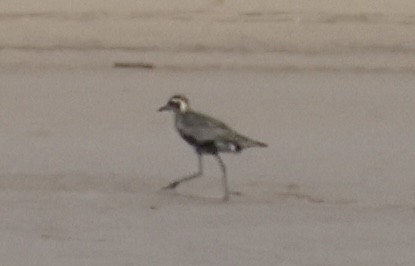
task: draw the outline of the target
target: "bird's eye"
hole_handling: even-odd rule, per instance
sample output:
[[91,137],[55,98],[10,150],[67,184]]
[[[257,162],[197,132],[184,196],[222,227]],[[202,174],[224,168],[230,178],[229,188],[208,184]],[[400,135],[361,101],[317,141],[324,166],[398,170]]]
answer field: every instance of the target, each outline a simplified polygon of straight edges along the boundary
[[170,101],[169,104],[170,106],[176,108],[176,109],[180,109],[180,102],[174,101]]

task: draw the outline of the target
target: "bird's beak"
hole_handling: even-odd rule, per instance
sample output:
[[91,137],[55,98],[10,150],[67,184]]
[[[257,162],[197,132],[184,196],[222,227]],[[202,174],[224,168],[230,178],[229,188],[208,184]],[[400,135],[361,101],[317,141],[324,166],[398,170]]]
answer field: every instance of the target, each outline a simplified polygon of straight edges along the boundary
[[167,105],[160,107],[158,110],[159,112],[171,110],[170,109],[168,105]]

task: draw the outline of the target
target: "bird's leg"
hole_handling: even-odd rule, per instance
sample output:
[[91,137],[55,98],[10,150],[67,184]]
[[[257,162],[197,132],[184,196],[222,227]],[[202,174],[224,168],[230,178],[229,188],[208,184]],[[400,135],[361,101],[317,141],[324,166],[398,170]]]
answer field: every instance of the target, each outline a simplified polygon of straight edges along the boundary
[[222,172],[222,183],[224,191],[223,201],[228,201],[229,199],[229,191],[227,177],[226,171],[226,167],[223,161],[219,155],[220,154],[215,154],[215,158],[216,158],[221,168]]
[[177,187],[178,185],[182,183],[193,179],[198,177],[202,176],[203,172],[203,166],[202,157],[201,153],[197,153],[198,157],[198,171],[192,175],[186,176],[170,183],[170,184],[163,188],[166,189],[173,189]]

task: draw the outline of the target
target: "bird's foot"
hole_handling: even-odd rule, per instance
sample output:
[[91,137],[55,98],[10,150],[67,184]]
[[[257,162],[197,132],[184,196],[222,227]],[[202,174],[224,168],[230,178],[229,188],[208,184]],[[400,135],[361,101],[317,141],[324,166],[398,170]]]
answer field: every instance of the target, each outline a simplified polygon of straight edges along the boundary
[[175,181],[171,183],[164,187],[162,188],[165,189],[175,189],[180,183],[179,181]]
[[237,191],[233,191],[229,192],[230,193],[224,195],[222,198],[222,200],[226,202],[229,201],[230,197],[230,195],[240,196],[244,195],[241,192]]

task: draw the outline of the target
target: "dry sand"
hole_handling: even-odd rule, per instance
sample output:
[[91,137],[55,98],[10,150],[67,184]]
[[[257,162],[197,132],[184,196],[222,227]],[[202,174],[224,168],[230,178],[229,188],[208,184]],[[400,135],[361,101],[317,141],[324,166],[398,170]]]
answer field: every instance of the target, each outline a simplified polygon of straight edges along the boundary
[[[255,73],[236,71],[196,71],[192,72],[117,70],[29,70],[5,71],[0,74],[4,85],[1,91],[2,134],[1,143],[1,243],[0,257],[3,265],[332,265],[410,265],[414,263],[414,242],[415,194],[413,134],[414,78],[408,74],[295,74]],[[241,192],[243,196],[234,196],[229,204],[217,200],[221,196],[219,172],[213,159],[207,159],[205,178],[179,188],[178,193],[159,191],[162,185],[197,168],[195,155],[174,132],[170,115],[158,114],[155,110],[173,93],[178,91],[187,94],[195,107],[220,117],[242,132],[268,142],[270,147],[266,149],[253,149],[236,156],[225,156],[232,190]]]
[[[410,1],[332,1],[328,3],[321,1],[159,1],[95,1],[41,1],[0,1],[0,26],[0,122],[0,265],[123,265],[206,265],[367,266],[415,265],[415,148],[415,76],[414,2]],[[155,112],[171,94],[178,92],[186,94],[195,108],[221,118],[240,132],[268,143],[268,149],[251,149],[239,155],[224,155],[232,190],[242,192],[228,203],[221,202],[220,173],[214,159],[206,158],[205,177],[182,186],[176,192],[160,190],[161,186],[196,169],[196,156],[175,133],[171,116]],[[116,62],[151,62],[155,69],[115,69],[110,67]]]

